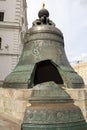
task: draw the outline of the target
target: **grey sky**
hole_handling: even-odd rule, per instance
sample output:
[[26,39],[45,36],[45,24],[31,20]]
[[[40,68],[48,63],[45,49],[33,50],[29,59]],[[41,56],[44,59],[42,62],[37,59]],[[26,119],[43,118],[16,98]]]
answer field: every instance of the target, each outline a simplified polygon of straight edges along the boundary
[[87,0],[35,0],[27,0],[28,7],[28,11],[27,13],[28,17],[28,21],[29,27],[31,27],[34,20],[38,18],[37,14],[38,12],[42,7],[42,3],[44,2],[46,6],[45,7],[50,13],[50,18],[63,33],[64,36],[65,46],[66,53],[70,61],[71,59],[72,61],[72,57],[75,57],[85,55],[87,54]]

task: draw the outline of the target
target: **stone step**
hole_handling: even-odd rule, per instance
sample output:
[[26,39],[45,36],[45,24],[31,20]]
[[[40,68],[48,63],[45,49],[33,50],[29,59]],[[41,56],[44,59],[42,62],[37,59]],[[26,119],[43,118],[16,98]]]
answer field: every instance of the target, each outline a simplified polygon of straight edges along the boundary
[[15,119],[14,119],[11,117],[7,115],[1,114],[0,115],[0,130],[21,130],[21,122],[19,120]]

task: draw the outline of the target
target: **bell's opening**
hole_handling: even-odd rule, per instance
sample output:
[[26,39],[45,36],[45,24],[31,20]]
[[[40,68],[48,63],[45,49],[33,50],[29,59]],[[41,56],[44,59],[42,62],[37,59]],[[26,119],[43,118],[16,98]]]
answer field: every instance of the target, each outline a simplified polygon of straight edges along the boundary
[[57,84],[63,84],[63,80],[58,70],[52,62],[53,61],[47,60],[43,61],[42,61],[38,63],[36,63],[34,71],[33,84],[36,85],[44,82],[53,81]]

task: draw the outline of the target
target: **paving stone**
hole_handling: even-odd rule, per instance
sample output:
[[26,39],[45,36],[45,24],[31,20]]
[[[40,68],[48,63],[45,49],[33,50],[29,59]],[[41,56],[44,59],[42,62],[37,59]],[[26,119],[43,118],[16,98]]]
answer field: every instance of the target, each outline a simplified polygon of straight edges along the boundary
[[21,130],[21,122],[20,124],[18,120],[18,123],[16,119],[14,122],[12,118],[12,121],[10,118],[9,120],[7,116],[4,116],[0,115],[0,130]]

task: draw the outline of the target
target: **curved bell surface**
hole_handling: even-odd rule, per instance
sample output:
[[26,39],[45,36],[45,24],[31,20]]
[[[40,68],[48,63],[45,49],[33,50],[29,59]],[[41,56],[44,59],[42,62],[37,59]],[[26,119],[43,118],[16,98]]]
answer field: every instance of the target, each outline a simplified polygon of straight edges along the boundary
[[57,130],[86,130],[87,128],[87,124],[84,119],[83,114],[82,114],[80,109],[75,104],[74,106],[74,102],[71,98],[66,92],[63,85],[58,85],[53,82],[47,82],[34,86],[36,87],[33,87],[31,96],[29,100],[29,103],[31,103],[31,106],[27,107],[22,125],[22,130]]
[[[5,80],[4,79],[4,83],[3,87],[12,88],[30,88],[35,85],[39,83],[36,77],[35,76],[37,72],[38,68],[40,68],[39,70],[43,79],[43,80],[40,81],[40,83],[44,81],[55,81],[55,80],[51,78],[47,80],[48,79],[44,80],[45,77],[47,74],[49,78],[52,74],[56,78],[54,70],[56,69],[57,77],[57,83],[59,84],[63,84],[67,87],[72,88],[80,88],[84,86],[84,84],[83,80],[73,69],[70,65],[67,59],[64,48],[64,40],[62,32],[57,28],[56,28],[54,23],[50,20],[48,16],[49,16],[48,12],[45,10],[43,10],[38,14],[40,18],[33,22],[33,24],[32,28],[29,29],[24,39],[24,45],[21,57],[20,58],[19,62],[11,74],[7,76]],[[60,82],[58,77],[62,77],[61,78],[63,82]],[[41,70],[43,69],[43,65],[45,69],[44,74],[43,71],[40,71]],[[51,72],[48,74],[48,69]],[[55,69],[49,69],[52,68],[52,67]]]

